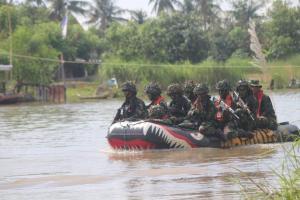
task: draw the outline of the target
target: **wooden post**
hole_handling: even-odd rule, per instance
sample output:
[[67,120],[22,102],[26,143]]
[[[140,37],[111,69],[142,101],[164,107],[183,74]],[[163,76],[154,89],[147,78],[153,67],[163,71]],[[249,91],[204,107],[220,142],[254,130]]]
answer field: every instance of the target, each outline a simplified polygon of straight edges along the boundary
[[60,56],[60,61],[61,73],[63,82],[64,90],[64,102],[65,104],[67,99],[66,94],[66,86],[65,75],[64,62],[63,53],[61,53]]

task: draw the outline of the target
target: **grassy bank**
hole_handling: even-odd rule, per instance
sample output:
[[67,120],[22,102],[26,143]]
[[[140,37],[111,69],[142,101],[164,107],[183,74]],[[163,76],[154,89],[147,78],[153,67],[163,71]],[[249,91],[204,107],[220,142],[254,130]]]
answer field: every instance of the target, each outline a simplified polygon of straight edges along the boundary
[[193,80],[196,82],[204,82],[208,84],[213,92],[216,82],[220,80],[228,79],[233,87],[239,79],[260,79],[265,88],[269,88],[270,79],[274,79],[275,83],[275,89],[281,89],[286,87],[292,77],[296,77],[300,78],[300,55],[297,55],[285,60],[276,61],[268,63],[265,75],[260,68],[252,64],[250,59],[242,59],[234,58],[230,59],[225,63],[218,63],[208,60],[198,64],[185,63],[171,64],[160,64],[146,63],[142,61],[126,62],[113,58],[104,60],[99,70],[99,77],[97,82],[87,83],[86,84],[82,83],[68,88],[68,101],[79,101],[78,94],[82,96],[94,96],[98,85],[113,77],[117,79],[119,84],[120,84],[128,80],[136,81],[139,92],[139,96],[143,96],[143,89],[150,81],[158,81],[164,91],[169,84],[177,82],[182,83],[186,80]]
[[112,77],[116,77],[120,84],[121,83],[127,80],[134,80],[142,89],[147,82],[156,81],[160,83],[164,90],[170,83],[179,82],[183,83],[186,80],[193,80],[197,82],[205,82],[212,88],[214,88],[216,82],[220,80],[226,79],[233,85],[240,79],[260,79],[265,86],[268,86],[271,79],[274,79],[275,83],[275,88],[283,88],[288,85],[289,82],[292,77],[300,77],[300,54],[299,56],[295,56],[288,60],[272,62],[267,65],[267,73],[263,74],[261,69],[251,63],[251,60],[247,59],[238,59],[236,58],[230,59],[225,63],[217,63],[213,61],[206,61],[199,64],[182,63],[176,64],[158,64],[144,63],[140,61],[132,62],[126,62],[116,59],[111,59],[105,60],[100,70],[100,76],[104,79]]
[[70,102],[79,102],[81,101],[78,96],[91,96],[95,95],[97,88],[99,84],[100,83],[95,82],[89,83],[84,82],[80,82],[78,83],[68,84],[67,93],[67,101]]

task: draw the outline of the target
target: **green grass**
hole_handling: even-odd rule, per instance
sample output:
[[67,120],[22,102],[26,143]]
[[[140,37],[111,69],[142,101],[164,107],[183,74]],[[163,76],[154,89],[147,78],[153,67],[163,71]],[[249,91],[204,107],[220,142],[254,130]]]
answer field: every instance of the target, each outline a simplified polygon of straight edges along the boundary
[[106,59],[103,63],[99,73],[101,77],[107,79],[115,76],[120,83],[129,80],[135,81],[141,90],[148,82],[154,81],[159,82],[164,90],[170,84],[176,82],[182,83],[186,80],[193,80],[197,82],[206,82],[213,90],[217,81],[227,79],[233,85],[235,85],[236,81],[240,79],[259,79],[264,86],[268,87],[270,79],[274,79],[275,83],[275,88],[285,88],[292,77],[300,77],[300,55],[295,55],[288,59],[284,60],[270,62],[267,66],[267,75],[262,73],[261,69],[253,64],[251,59],[230,58],[226,63],[218,63],[211,60],[207,60],[201,63],[193,64],[187,62],[172,64],[167,64],[163,63],[159,64],[153,64],[139,60],[137,61],[125,62],[119,59],[115,58]]
[[248,199],[250,200],[255,199],[278,200],[293,200],[300,199],[300,167],[299,150],[300,144],[299,140],[295,141],[289,149],[287,149],[282,146],[284,153],[283,162],[282,160],[281,168],[274,170],[272,174],[273,176],[277,177],[277,183],[273,181],[271,183],[265,179],[258,181],[254,180],[251,176],[249,176],[245,173],[239,170],[241,176],[245,177],[252,186],[247,185],[247,186],[242,183],[239,179],[233,181],[239,185],[241,189],[244,199]]
[[78,95],[83,96],[91,96],[95,95],[97,88],[98,84],[96,82],[94,83],[84,83],[80,82],[82,83],[75,84],[72,86],[67,88],[67,101],[70,102],[78,102],[83,101],[78,98]]
[[[177,82],[182,83],[187,80],[193,80],[197,82],[204,82],[208,84],[211,90],[215,90],[215,85],[219,80],[228,79],[233,87],[239,79],[259,79],[266,89],[269,87],[269,81],[274,78],[275,82],[275,88],[285,88],[292,77],[300,77],[300,55],[296,55],[284,60],[274,61],[267,64],[267,75],[263,74],[260,68],[254,65],[253,64],[251,59],[232,58],[225,63],[218,63],[212,60],[206,60],[197,64],[193,64],[186,62],[171,64],[166,63],[154,64],[141,60],[126,62],[117,58],[109,58],[104,60],[99,70],[99,76],[98,80],[107,80],[113,77],[117,78],[119,84],[129,80],[136,82],[139,92],[139,96],[143,96],[144,87],[151,81],[159,82],[164,92],[169,84]],[[89,96],[93,95],[97,87],[96,85],[86,85],[68,89],[68,100],[75,101],[79,101],[77,94],[84,96]],[[118,96],[122,96],[119,90]]]

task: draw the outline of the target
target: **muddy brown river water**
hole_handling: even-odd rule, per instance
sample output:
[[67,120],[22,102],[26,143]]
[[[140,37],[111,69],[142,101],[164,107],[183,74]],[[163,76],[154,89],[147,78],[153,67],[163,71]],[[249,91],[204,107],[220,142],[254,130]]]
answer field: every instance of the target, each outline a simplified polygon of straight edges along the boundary
[[[105,137],[113,116],[122,101],[114,100],[105,100],[103,101],[83,103],[84,104],[0,106],[0,200],[37,200],[46,199],[61,200],[70,199],[74,200],[123,199],[242,199],[240,185],[250,188],[255,188],[248,180],[247,175],[258,181],[266,181],[274,186],[278,186],[278,179],[271,170],[280,169],[281,163],[285,156],[284,149],[290,147],[292,143],[263,145],[256,145],[227,149],[207,149],[124,152],[115,152],[110,149]],[[279,122],[288,121],[300,126],[300,93],[277,93],[272,96]],[[239,180],[241,184],[234,184]]]

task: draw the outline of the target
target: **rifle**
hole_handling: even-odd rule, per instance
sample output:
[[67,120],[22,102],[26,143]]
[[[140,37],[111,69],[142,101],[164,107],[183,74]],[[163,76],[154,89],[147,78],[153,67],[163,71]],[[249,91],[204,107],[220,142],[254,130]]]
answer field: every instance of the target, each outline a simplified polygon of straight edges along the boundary
[[240,98],[238,93],[235,91],[233,91],[233,94],[234,96],[237,100],[239,104],[242,108],[242,109],[246,110],[246,111],[249,115],[253,121],[255,120],[249,108],[246,103],[241,99],[243,98]]
[[[220,98],[219,102],[220,100],[219,104],[222,109],[222,110],[226,110],[230,112],[236,119],[240,120],[239,116],[235,114],[235,111],[228,105],[222,100]],[[213,101],[217,101],[218,100],[214,97],[213,96]]]
[[122,107],[121,109],[120,107],[117,111],[117,112],[112,123],[114,123],[118,121],[119,121],[119,120],[121,116]]

